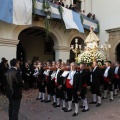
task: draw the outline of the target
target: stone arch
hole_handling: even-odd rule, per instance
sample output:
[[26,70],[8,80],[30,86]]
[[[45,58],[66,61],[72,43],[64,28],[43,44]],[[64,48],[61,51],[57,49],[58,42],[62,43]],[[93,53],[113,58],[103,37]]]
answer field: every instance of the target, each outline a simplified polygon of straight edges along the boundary
[[[26,29],[33,27],[38,27],[43,30],[45,30],[44,25],[45,24],[41,24],[37,22],[33,22],[33,24],[29,26],[18,26],[13,30],[12,37],[13,40],[18,40],[18,37],[21,32]],[[59,46],[60,42],[61,42],[59,34],[53,29],[52,29],[50,33],[51,38],[53,39],[54,43],[55,46]]]
[[75,37],[79,37],[83,39],[84,41],[86,38],[86,36],[84,34],[80,33],[75,33],[71,34],[71,35],[68,40],[67,45],[68,43],[69,47],[72,41]]
[[114,42],[110,42],[110,43],[112,46],[110,50],[110,53],[113,55],[109,55],[110,60],[115,61],[116,59],[116,48],[117,46],[120,42],[120,37],[118,40],[117,38]]

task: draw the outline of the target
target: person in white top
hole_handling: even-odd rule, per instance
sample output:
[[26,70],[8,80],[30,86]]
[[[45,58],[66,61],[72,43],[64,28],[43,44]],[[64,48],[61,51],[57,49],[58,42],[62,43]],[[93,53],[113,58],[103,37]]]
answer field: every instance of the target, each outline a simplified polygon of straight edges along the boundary
[[111,61],[106,61],[105,66],[106,64],[106,68],[105,71],[103,75],[104,79],[104,94],[103,99],[107,99],[107,90],[111,91],[110,92],[110,101],[113,101],[113,88],[112,88],[114,76],[113,68],[111,66]]
[[120,63],[117,61],[115,65],[116,67],[114,69],[114,96],[118,96],[117,95],[118,87],[120,91]]
[[[98,66],[98,65],[97,61],[94,61],[93,64],[93,70],[89,73],[91,73],[90,79],[91,83],[91,92],[93,96],[93,101],[89,103],[92,104],[96,104],[97,103],[96,107],[100,107],[101,105],[101,97],[100,86],[100,82],[101,70]],[[98,102],[97,100],[98,97]]]

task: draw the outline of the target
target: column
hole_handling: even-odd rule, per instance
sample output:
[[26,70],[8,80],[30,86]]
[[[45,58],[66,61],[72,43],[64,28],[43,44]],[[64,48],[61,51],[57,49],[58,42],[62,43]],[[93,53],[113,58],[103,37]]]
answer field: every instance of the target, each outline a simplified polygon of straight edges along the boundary
[[19,41],[20,40],[16,40],[8,39],[0,38],[0,52],[1,50],[0,55],[0,60],[3,56],[4,57],[9,61],[14,58],[16,58],[16,47]]
[[65,61],[70,58],[70,50],[71,48],[67,46],[54,46],[55,54],[55,58],[56,62],[58,59],[63,59],[61,60]]

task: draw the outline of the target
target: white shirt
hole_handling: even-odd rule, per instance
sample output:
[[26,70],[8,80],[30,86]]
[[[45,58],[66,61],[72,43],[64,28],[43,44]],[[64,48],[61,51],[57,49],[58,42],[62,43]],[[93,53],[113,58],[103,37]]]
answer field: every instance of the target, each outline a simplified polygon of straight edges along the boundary
[[96,70],[97,66],[95,66],[93,70],[93,72]]
[[108,72],[110,68],[110,67],[111,66],[107,67],[104,73],[104,77],[107,77],[108,76]]
[[12,66],[12,68],[16,69],[17,71],[17,68]]
[[[97,66],[95,66],[92,72],[94,72],[96,70]],[[90,77],[90,81],[92,82],[92,74]]]
[[57,82],[57,75],[60,70],[58,67],[55,77],[55,82]]
[[76,71],[70,71],[70,72],[67,79],[68,79],[71,81],[69,82],[72,86],[73,85],[73,81],[74,73],[75,75]]
[[115,74],[118,74],[118,71],[119,67],[116,67],[115,70]]

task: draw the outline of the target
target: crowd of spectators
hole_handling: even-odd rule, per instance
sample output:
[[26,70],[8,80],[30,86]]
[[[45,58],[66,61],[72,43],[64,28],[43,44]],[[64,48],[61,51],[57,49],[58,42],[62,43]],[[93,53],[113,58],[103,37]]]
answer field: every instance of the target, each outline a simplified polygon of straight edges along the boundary
[[63,0],[59,0],[61,1],[59,2],[52,0],[51,0],[49,1],[55,4],[60,5],[67,8],[68,9],[72,10],[79,13],[84,15],[91,19],[95,20],[96,19],[95,14],[90,13],[86,14],[85,11],[86,10],[80,10],[78,9],[76,4],[72,4],[74,5],[70,4],[70,6],[68,5],[65,6],[63,2]]

